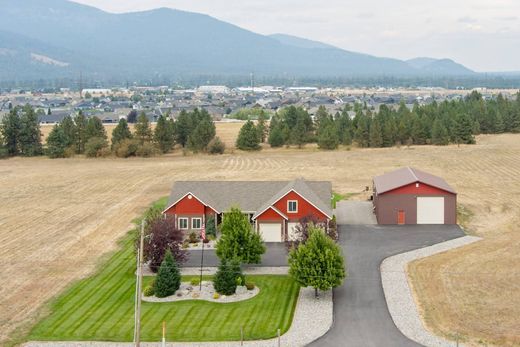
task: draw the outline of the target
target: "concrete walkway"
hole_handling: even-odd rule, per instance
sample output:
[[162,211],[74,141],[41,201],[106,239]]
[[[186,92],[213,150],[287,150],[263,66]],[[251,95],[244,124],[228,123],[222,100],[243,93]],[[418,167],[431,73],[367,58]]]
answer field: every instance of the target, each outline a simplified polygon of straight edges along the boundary
[[[302,347],[307,345],[327,332],[332,324],[332,313],[333,309],[332,296],[332,292],[322,292],[319,299],[314,299],[314,290],[311,288],[301,288],[292,324],[288,331],[280,339],[280,346],[287,347]],[[131,347],[134,343],[98,342],[81,341],[75,342],[43,342],[34,341],[23,344],[26,347]],[[169,347],[234,347],[242,346],[239,341],[228,341],[227,342],[175,343],[165,343]],[[277,338],[267,340],[245,341],[243,346],[258,347],[279,347]],[[153,343],[148,342],[140,345],[147,347],[157,347],[162,345],[159,342]]]
[[373,206],[371,201],[348,201],[346,200],[337,202],[334,212],[336,216],[338,225],[342,224],[349,225],[372,225],[377,224],[376,218],[373,212],[372,213]]
[[381,265],[382,284],[389,311],[395,324],[404,335],[422,345],[436,347],[454,347],[454,342],[435,335],[428,331],[424,327],[411,290],[406,272],[407,265],[412,261],[467,245],[480,240],[482,238],[471,236],[466,236],[455,239],[412,251],[396,255],[385,259]]

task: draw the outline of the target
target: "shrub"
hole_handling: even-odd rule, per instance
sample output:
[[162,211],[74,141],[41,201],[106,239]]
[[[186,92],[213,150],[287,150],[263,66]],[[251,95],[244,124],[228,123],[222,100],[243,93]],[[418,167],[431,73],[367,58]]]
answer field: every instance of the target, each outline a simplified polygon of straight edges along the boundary
[[98,137],[93,137],[89,139],[85,145],[85,152],[86,156],[91,158],[98,157],[102,157],[107,155],[107,151],[106,150],[108,146],[107,142],[104,138]]
[[157,150],[152,143],[148,142],[144,142],[144,143],[138,146],[137,148],[136,155],[140,157],[149,157],[153,156],[157,154]]
[[200,279],[196,278],[192,278],[194,279],[191,279],[190,284],[193,286],[198,286],[200,283]]
[[245,280],[240,267],[240,263],[235,259],[229,262],[225,259],[223,259],[213,280],[215,290],[219,293],[223,295],[231,295],[235,293],[239,277],[241,281]]
[[208,152],[211,154],[223,154],[225,151],[225,143],[221,141],[221,140],[218,136],[214,138],[213,138],[208,145]]
[[206,234],[208,239],[211,235],[212,236],[216,237],[217,230],[216,229],[215,223],[215,219],[213,215],[209,215],[207,219],[205,224],[206,230]]
[[133,156],[136,156],[137,148],[138,150],[139,145],[138,141],[134,139],[124,139],[118,143],[114,146],[114,150],[117,157],[126,158]]
[[181,263],[186,260],[187,254],[181,247],[184,236],[182,231],[175,227],[175,222],[174,218],[170,216],[166,218],[153,218],[154,214],[156,213],[154,209],[151,209],[146,212],[148,222],[145,230],[144,253],[145,260],[150,262],[149,266],[152,271],[156,272],[163,261],[167,251],[170,251],[173,255],[177,263]]
[[246,282],[245,285],[248,291],[249,290],[253,290],[255,288],[255,284],[252,282]]
[[170,250],[168,250],[163,261],[160,266],[158,274],[156,278],[155,287],[155,293],[157,297],[161,298],[166,297],[172,295],[179,289],[181,281],[181,275],[176,263]]
[[189,244],[188,240],[185,240],[182,244],[182,249],[186,249],[189,248]]
[[149,296],[153,296],[155,293],[155,281],[153,281],[150,285],[146,286],[143,292],[144,296],[149,297]]
[[9,156],[9,152],[8,152],[7,148],[6,148],[0,144],[0,159],[3,159],[8,157]]
[[220,297],[219,293],[214,293],[213,295],[213,299],[219,299]]
[[196,233],[192,231],[189,235],[188,241],[190,242],[188,243],[198,243],[200,240],[199,236]]

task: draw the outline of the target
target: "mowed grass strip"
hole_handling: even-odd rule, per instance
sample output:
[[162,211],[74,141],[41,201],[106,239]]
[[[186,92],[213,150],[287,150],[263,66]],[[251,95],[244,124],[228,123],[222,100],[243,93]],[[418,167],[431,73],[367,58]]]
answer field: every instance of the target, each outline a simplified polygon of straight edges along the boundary
[[[166,321],[167,331],[167,340],[172,341],[227,341],[240,339],[240,328],[243,327],[245,340],[274,338],[279,327],[283,333],[289,329],[297,300],[299,289],[298,285],[288,276],[267,275],[263,276],[247,276],[247,280],[255,283],[260,289],[260,293],[252,299],[234,303],[217,303],[192,300],[172,303],[154,303],[142,302],[142,340],[147,341],[159,341],[162,333],[162,322]],[[132,236],[128,235],[121,242],[121,249],[108,259],[96,274],[75,284],[50,304],[51,313],[34,327],[28,336],[29,340],[74,341],[131,341],[133,337],[134,321],[135,261]],[[152,278],[145,278],[144,285],[150,282]],[[193,277],[184,277],[183,281],[188,281]]]

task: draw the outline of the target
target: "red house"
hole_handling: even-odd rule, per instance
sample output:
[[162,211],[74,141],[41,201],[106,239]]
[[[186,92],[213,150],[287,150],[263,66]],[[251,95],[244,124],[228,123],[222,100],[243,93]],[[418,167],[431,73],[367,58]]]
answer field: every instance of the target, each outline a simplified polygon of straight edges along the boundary
[[410,167],[406,167],[374,178],[373,183],[373,198],[374,212],[377,218],[378,224],[457,224],[457,192],[442,178]]
[[291,181],[180,181],[175,183],[172,189],[167,207],[162,213],[175,216],[176,222],[179,228],[189,231],[200,231],[202,225],[210,215],[214,215],[216,223],[220,223],[225,214],[231,207],[236,206],[249,216],[251,222],[266,242],[280,242],[291,238],[294,228],[302,217],[312,216],[320,222],[328,222],[332,217],[331,203],[332,189],[330,182],[316,181],[306,181],[302,179],[298,179]]

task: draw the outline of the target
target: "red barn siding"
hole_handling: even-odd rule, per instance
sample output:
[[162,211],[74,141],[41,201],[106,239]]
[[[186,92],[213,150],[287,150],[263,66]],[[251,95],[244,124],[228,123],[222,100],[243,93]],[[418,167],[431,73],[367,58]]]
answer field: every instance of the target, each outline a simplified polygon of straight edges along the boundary
[[256,220],[261,221],[280,221],[285,219],[278,213],[271,208],[270,208],[256,218]]
[[[284,197],[274,204],[275,209],[276,208],[288,217],[290,221],[297,221],[302,218],[309,215],[313,215],[321,221],[327,221],[327,216],[311,204],[304,199],[299,195],[293,191],[291,191]],[[287,200],[298,200],[298,209],[297,213],[287,213]]]
[[423,183],[419,183],[419,187],[416,187],[416,182],[387,192],[383,194],[409,194],[424,195],[431,196],[440,195],[453,194],[451,193],[435,187],[433,187]]
[[194,196],[190,199],[186,196],[178,202],[177,203],[175,207],[175,210],[178,215],[195,214],[201,215],[204,214],[205,210],[205,205],[203,204],[197,199]]

